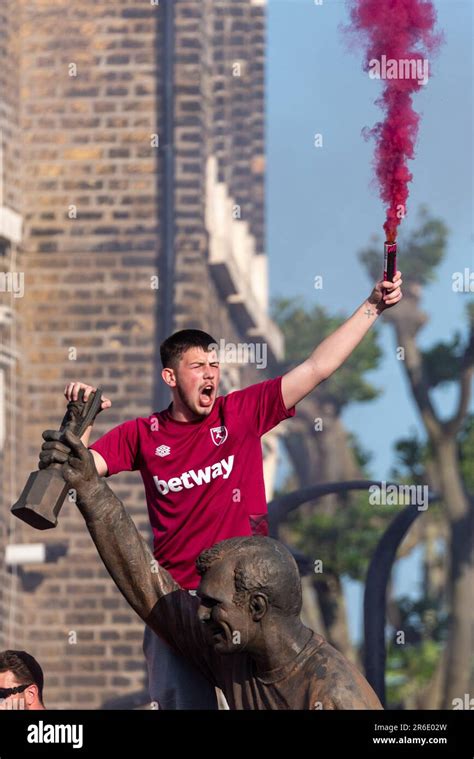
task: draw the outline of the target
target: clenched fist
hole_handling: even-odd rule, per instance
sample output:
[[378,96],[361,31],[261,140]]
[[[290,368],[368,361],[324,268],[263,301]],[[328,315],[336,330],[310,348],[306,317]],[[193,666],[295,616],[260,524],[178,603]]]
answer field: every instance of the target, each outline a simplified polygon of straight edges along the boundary
[[402,282],[402,276],[400,271],[397,271],[392,282],[382,280],[377,283],[368,299],[368,302],[376,306],[378,312],[382,312],[387,309],[392,307],[402,299],[403,295],[401,288]]
[[100,485],[100,481],[92,454],[83,444],[79,438],[68,429],[61,434],[55,431],[43,431],[43,437],[46,442],[44,446],[49,446],[48,450],[53,452],[52,460],[62,464],[62,473],[65,480],[79,495],[92,490]]

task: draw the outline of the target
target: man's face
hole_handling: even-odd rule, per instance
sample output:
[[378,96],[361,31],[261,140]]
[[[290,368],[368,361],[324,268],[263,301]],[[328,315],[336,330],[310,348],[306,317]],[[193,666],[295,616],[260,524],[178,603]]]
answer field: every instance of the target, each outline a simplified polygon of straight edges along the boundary
[[252,619],[247,602],[242,606],[237,606],[233,600],[235,592],[234,577],[235,562],[231,559],[224,559],[212,565],[202,578],[197,592],[200,602],[198,617],[205,626],[208,639],[213,644],[215,651],[222,654],[233,653],[244,649],[251,654],[252,648],[252,643],[259,631],[257,626]]
[[19,693],[11,694],[3,692],[3,689],[10,689],[19,687],[23,687],[18,682],[12,672],[8,671],[4,672],[0,672],[0,709],[7,710],[26,710],[28,709],[26,689]]
[[197,347],[188,350],[183,354],[174,373],[174,378],[171,386],[176,388],[182,403],[186,406],[196,415],[202,417],[208,416],[212,410],[217,394],[220,377],[219,361],[215,350],[208,351]]

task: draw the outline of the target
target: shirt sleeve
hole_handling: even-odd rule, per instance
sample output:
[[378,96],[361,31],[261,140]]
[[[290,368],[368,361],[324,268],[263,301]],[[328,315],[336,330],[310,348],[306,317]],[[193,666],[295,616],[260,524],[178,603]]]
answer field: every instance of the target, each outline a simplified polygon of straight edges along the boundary
[[227,397],[227,402],[233,404],[236,414],[246,418],[247,425],[259,436],[263,435],[282,421],[295,415],[295,406],[286,410],[282,395],[281,385],[282,377],[280,376],[231,393]]
[[138,420],[136,419],[121,424],[111,430],[100,438],[93,444],[89,448],[99,453],[104,459],[107,465],[108,471],[108,475],[113,475],[123,471],[133,471],[139,469],[139,443]]

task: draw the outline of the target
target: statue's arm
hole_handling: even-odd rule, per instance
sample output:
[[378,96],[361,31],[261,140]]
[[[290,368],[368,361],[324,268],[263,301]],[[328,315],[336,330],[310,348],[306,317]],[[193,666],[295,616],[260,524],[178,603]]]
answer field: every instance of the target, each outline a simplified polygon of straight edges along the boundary
[[153,609],[160,598],[181,588],[167,571],[157,563],[144,539],[139,533],[133,521],[127,512],[122,502],[118,499],[104,480],[98,478],[94,488],[77,493],[77,505],[83,516],[92,539],[104,564],[118,588],[132,607],[144,621],[148,620]]
[[158,565],[151,552],[122,503],[116,496],[105,481],[98,476],[92,455],[76,436],[67,430],[63,438],[63,445],[70,447],[70,453],[62,468],[64,478],[76,492],[76,502],[102,560],[115,583],[131,606],[143,620],[147,621],[151,612],[161,597],[181,589],[166,570]]
[[62,472],[65,479],[76,492],[76,502],[103,562],[116,585],[130,605],[149,627],[183,655],[191,660],[214,685],[220,669],[211,647],[204,638],[203,625],[199,622],[197,611],[199,600],[180,587],[166,570],[158,564],[122,503],[103,479],[99,478],[91,453],[71,431],[66,431],[62,439],[63,457]]

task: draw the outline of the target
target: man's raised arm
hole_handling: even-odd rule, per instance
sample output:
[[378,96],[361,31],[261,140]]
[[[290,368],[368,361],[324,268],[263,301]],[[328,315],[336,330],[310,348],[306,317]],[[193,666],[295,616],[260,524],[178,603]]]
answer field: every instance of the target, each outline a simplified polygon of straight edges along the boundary
[[361,341],[379,315],[385,310],[395,305],[402,297],[401,286],[402,282],[401,272],[397,271],[393,281],[379,281],[375,286],[369,298],[337,329],[320,343],[306,360],[291,370],[283,376],[281,385],[283,400],[286,408],[290,409],[312,391],[316,386],[329,377],[342,365]]
[[77,504],[104,564],[115,583],[131,606],[144,621],[148,620],[153,609],[160,598],[181,588],[167,571],[159,566],[121,501],[117,498],[103,479],[99,478],[91,453],[76,436],[68,430],[64,435],[63,440],[71,450],[72,454],[62,467],[63,476],[70,486],[75,489],[77,496]]

